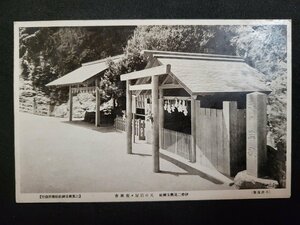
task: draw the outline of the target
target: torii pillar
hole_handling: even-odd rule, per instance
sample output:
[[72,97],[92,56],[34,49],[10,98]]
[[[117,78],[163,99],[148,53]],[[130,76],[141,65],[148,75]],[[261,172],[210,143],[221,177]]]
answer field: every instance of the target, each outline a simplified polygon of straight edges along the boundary
[[72,87],[70,84],[69,89],[69,119],[70,123],[72,120],[72,116],[73,102],[73,98]]
[[152,104],[153,124],[152,134],[153,140],[152,144],[153,164],[153,171],[156,173],[160,171],[159,164],[159,101],[158,96],[159,92],[158,85],[159,77],[157,76],[152,76],[151,84],[152,96]]
[[95,81],[95,85],[96,99],[96,108],[95,112],[96,110],[95,117],[95,125],[96,127],[100,126],[100,100],[99,85],[99,79],[98,77]]
[[127,121],[127,127],[126,125],[127,131],[127,152],[128,154],[132,154],[132,94],[130,90],[131,80],[127,80],[126,83],[126,103]]

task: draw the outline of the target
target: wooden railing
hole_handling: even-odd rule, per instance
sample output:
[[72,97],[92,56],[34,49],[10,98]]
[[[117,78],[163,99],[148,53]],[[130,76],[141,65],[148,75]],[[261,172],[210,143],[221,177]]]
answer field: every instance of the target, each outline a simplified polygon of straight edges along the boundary
[[38,104],[34,101],[27,101],[26,103],[22,102],[19,102],[19,110],[23,112],[26,112],[34,114],[46,116],[50,116],[50,104],[42,105],[43,104]]

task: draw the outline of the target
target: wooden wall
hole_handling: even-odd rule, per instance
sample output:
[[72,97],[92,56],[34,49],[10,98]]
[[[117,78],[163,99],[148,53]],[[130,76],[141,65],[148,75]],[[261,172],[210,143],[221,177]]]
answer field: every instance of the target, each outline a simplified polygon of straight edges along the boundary
[[[219,171],[230,176],[234,176],[239,171],[245,169],[246,151],[246,113],[245,109],[230,108],[232,111],[225,113],[225,108],[221,109],[201,108],[196,108],[196,162],[209,167],[213,166],[215,168]],[[226,118],[226,114],[236,115],[230,118]]]
[[[223,109],[202,108],[198,107],[196,109],[196,162],[202,165],[210,168],[214,168],[223,173],[229,176],[235,176],[236,173],[246,168],[246,109],[237,109],[237,105],[236,102],[224,102],[232,107],[223,107]],[[191,135],[167,129],[163,129],[162,139],[163,137],[162,148],[166,150],[179,155],[189,160],[189,156],[191,147]]]
[[191,135],[167,129],[163,129],[163,133],[162,135],[163,139],[162,144],[162,148],[175,154],[177,154],[187,159],[189,159],[189,154],[191,146]]

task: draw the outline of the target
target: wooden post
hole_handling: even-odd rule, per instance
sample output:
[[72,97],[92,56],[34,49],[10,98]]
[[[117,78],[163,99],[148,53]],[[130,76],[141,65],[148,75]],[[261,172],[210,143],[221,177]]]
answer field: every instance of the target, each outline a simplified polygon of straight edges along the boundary
[[36,114],[37,109],[36,98],[37,97],[33,97],[33,109],[32,110],[33,114]]
[[151,84],[152,88],[152,105],[153,123],[152,138],[153,140],[152,144],[153,158],[153,170],[155,173],[159,172],[160,168],[159,167],[159,114],[159,110],[158,91],[158,76],[152,76],[152,80]]
[[266,145],[266,140],[267,130],[266,132],[267,124],[267,98],[266,94],[255,92],[247,95],[246,124],[246,130],[247,136],[246,140],[247,156],[246,155],[247,173],[250,175],[257,177],[262,177],[266,174],[264,172],[264,168],[267,158]]
[[163,137],[164,121],[164,102],[163,93],[163,89],[160,89],[159,92],[159,128],[160,136],[159,134],[160,139],[159,140],[159,144],[160,148],[163,148]]
[[100,95],[98,87],[99,87],[99,79],[98,77],[95,81],[96,97],[96,107],[95,120],[95,124],[96,128],[98,126],[100,126],[100,103],[101,105],[100,100]]
[[136,143],[135,138],[137,134],[138,136],[138,132],[136,132],[137,130],[138,125],[136,128],[136,115],[137,114],[133,113],[133,143]]
[[136,96],[132,96],[132,105],[133,121],[133,143],[137,142],[135,141],[136,135],[139,133],[135,131],[137,130],[136,127]]
[[224,169],[224,173],[230,176],[234,176],[237,171],[235,171],[236,163],[237,146],[236,142],[237,132],[237,102],[230,101],[224,101],[223,104],[223,113],[225,134],[224,147],[224,153],[223,151],[224,157],[224,166],[223,164]]
[[69,121],[72,121],[72,114],[73,102],[73,98],[72,87],[70,84],[69,89]]
[[194,163],[196,162],[196,102],[195,104],[196,98],[198,96],[191,96],[191,149],[189,157],[191,162]]
[[130,83],[131,85],[131,80],[127,80],[126,83],[126,98],[127,102],[126,103],[127,121],[127,152],[128,154],[132,154],[132,95],[130,90],[129,89]]
[[47,114],[50,118],[51,114],[51,110],[52,106],[50,102],[48,104],[48,110]]

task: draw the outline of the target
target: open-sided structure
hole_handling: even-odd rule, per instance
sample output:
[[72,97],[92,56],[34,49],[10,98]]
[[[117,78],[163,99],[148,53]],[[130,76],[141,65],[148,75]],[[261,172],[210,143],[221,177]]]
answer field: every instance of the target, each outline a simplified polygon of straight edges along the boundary
[[89,92],[96,93],[95,127],[100,125],[100,99],[99,88],[100,78],[105,72],[108,68],[107,60],[111,60],[115,62],[121,59],[123,55],[119,55],[112,57],[103,59],[82,64],[82,66],[75,70],[47,84],[48,87],[55,86],[60,87],[65,86],[69,86],[69,121],[72,121],[72,98],[74,93],[83,92]]
[[[246,153],[255,159],[259,158],[260,163],[264,160],[265,156],[252,153],[259,136],[263,136],[259,141],[261,146],[265,145],[266,122],[266,114],[265,110],[260,116],[264,119],[246,122],[247,98],[252,98],[256,105],[250,107],[255,109],[251,115],[256,118],[257,105],[265,109],[266,101],[266,95],[272,91],[265,86],[260,73],[245,63],[242,58],[235,56],[189,53],[144,50],[143,54],[149,62],[144,70],[121,75],[121,80],[126,81],[127,95],[127,152],[132,153],[133,132],[132,125],[133,116],[143,113],[154,123],[148,125],[152,131],[151,141],[153,152],[153,172],[159,172],[159,148],[164,149],[187,159],[191,162],[214,168],[226,175],[233,176],[239,171],[246,168]],[[181,126],[183,120],[188,121],[185,126]],[[248,139],[255,140],[252,144]],[[259,127],[257,121],[261,121]],[[249,131],[247,127],[252,127]]]

